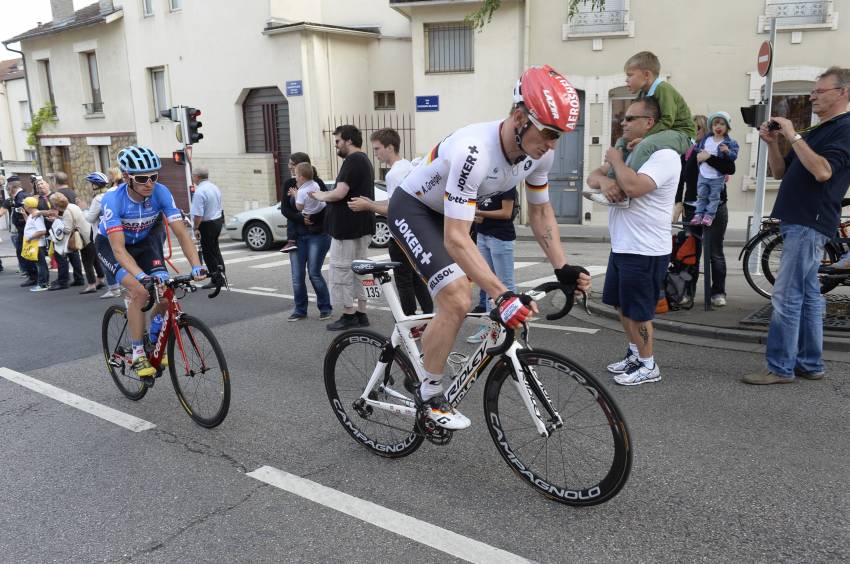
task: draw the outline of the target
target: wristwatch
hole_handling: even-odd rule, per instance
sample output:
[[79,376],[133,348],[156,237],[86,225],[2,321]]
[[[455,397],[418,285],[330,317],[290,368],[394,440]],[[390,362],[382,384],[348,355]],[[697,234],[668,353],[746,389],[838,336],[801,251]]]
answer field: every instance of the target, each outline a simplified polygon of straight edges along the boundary
[[802,139],[802,137],[799,133],[795,133],[795,134],[792,139],[790,144],[792,145]]

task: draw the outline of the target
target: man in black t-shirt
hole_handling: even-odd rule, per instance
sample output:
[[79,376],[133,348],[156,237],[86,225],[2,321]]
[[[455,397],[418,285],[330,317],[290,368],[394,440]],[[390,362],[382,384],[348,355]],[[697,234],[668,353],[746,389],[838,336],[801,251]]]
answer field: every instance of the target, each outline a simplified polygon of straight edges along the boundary
[[374,170],[368,157],[362,150],[362,134],[354,125],[343,125],[336,128],[334,134],[337,153],[344,161],[337,176],[334,189],[327,192],[311,192],[310,197],[327,203],[325,219],[325,231],[332,237],[329,255],[329,282],[332,305],[343,310],[341,318],[326,327],[332,331],[369,326],[369,321],[366,312],[366,297],[359,280],[351,269],[351,261],[359,259],[366,259],[368,246],[375,229],[375,217],[373,212],[367,211],[355,212],[349,208],[348,203],[354,197],[365,196],[374,201]]

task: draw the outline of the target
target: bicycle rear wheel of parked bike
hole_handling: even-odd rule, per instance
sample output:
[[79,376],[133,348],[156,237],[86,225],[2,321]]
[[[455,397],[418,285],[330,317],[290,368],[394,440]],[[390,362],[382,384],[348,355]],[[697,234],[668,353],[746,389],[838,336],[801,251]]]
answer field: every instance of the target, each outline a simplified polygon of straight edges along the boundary
[[[751,288],[764,297],[770,299],[772,295],[781,260],[783,245],[783,239],[778,230],[764,230],[746,247],[742,258],[745,278]],[[841,254],[841,249],[837,249],[833,242],[828,242],[825,247],[822,264],[827,265],[836,262]],[[828,293],[840,284],[840,280],[820,275],[819,280],[822,295]]]
[[492,369],[487,380],[484,395],[485,414],[492,439],[504,460],[520,478],[546,497],[572,506],[588,506],[603,503],[616,495],[627,482],[632,462],[632,445],[624,418],[616,404],[601,385],[581,366],[558,354],[541,350],[522,350],[517,353],[535,397],[535,402],[544,421],[549,421],[549,414],[543,409],[546,402],[534,381],[538,381],[563,420],[563,427],[551,429],[548,437],[540,437],[518,392],[513,366],[503,357]]
[[167,345],[167,351],[169,359],[169,370],[174,389],[183,408],[198,425],[209,428],[217,426],[224,420],[229,410],[230,396],[230,381],[226,360],[219,344],[212,331],[199,319],[183,314],[178,322],[179,336],[171,333]]
[[104,355],[109,372],[120,391],[129,399],[137,401],[145,396],[147,388],[135,374],[132,370],[132,351],[126,310],[123,306],[111,305],[104,313],[102,324],[102,343]]
[[[423,443],[423,437],[415,429],[415,418],[365,405],[360,398],[382,354],[389,346],[389,340],[375,332],[364,330],[354,330],[345,332],[332,341],[325,356],[324,375],[326,390],[333,412],[347,432],[361,445],[378,455],[389,458],[398,458],[411,454]],[[407,358],[399,349],[393,352],[393,359],[384,372],[382,384],[379,391],[372,391],[369,399],[411,407],[415,407],[404,387],[405,378],[419,381]]]

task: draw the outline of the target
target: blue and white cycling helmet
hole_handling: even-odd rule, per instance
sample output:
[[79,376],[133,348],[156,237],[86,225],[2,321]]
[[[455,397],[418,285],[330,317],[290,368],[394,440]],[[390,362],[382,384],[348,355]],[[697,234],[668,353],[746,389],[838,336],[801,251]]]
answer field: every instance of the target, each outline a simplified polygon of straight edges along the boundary
[[91,183],[99,187],[103,187],[109,184],[109,180],[103,172],[95,171],[86,176],[86,180]]
[[137,174],[159,170],[161,167],[161,161],[154,151],[146,147],[138,146],[130,146],[121,150],[118,155],[117,161],[121,170],[129,174]]

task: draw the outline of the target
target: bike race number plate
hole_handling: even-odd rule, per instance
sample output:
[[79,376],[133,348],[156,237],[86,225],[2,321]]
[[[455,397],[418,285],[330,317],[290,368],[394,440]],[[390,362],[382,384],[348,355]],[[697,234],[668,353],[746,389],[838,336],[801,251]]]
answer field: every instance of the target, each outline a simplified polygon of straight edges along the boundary
[[364,289],[367,298],[371,298],[373,299],[381,297],[381,290],[380,285],[373,279],[371,278],[361,279],[361,283]]

